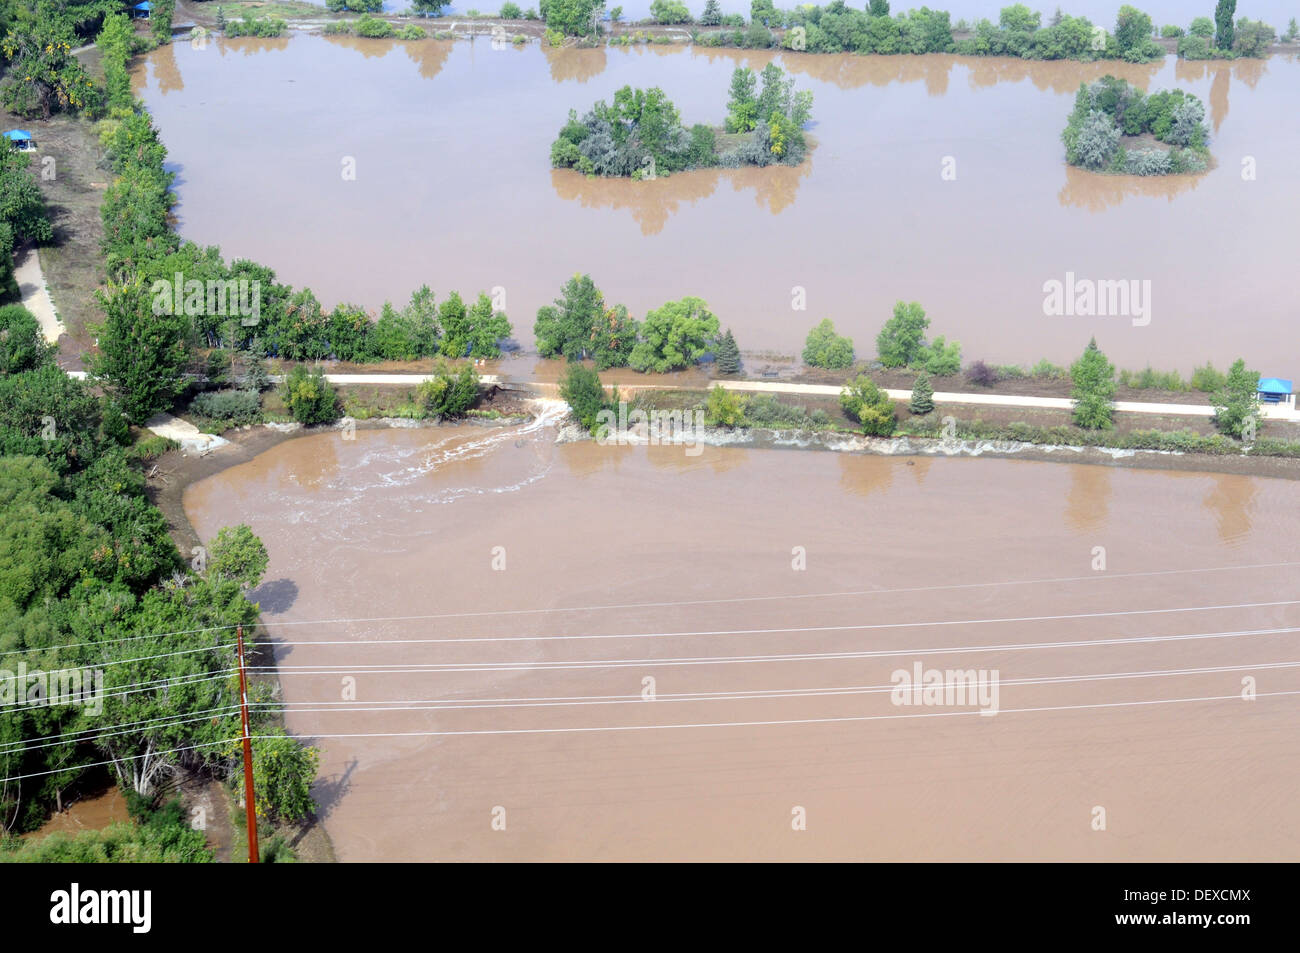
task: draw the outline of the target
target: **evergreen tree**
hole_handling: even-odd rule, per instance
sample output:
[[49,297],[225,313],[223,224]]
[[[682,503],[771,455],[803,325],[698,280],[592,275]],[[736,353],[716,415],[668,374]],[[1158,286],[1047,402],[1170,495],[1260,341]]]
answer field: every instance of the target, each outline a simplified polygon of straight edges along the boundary
[[922,373],[916,378],[909,405],[909,410],[914,415],[923,415],[931,413],[934,409],[933,390],[927,374]]
[[729,328],[724,335],[719,339],[715,349],[716,364],[720,373],[727,374],[739,374],[742,367],[740,353],[731,330]]
[[1116,388],[1114,367],[1099,349],[1094,336],[1082,356],[1070,367],[1073,386],[1071,397],[1076,401],[1073,416],[1075,424],[1085,429],[1109,429],[1112,425],[1112,399]]
[[700,24],[706,26],[716,26],[721,24],[722,14],[718,0],[708,0],[699,20]]
[[1234,18],[1236,7],[1236,0],[1219,0],[1216,7],[1215,16],[1216,29],[1215,40],[1216,47],[1221,50],[1231,50],[1234,42]]

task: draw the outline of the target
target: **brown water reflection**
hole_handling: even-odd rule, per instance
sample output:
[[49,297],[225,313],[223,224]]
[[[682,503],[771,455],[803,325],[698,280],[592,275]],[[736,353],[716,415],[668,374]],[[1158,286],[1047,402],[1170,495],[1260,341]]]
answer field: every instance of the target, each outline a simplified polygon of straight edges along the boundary
[[1136,196],[1163,198],[1171,202],[1178,196],[1198,188],[1204,179],[1204,175],[1143,176],[1100,174],[1066,165],[1064,169],[1066,182],[1058,194],[1059,204],[1094,212],[1102,212]]
[[736,193],[753,188],[757,205],[777,215],[793,203],[801,180],[811,174],[813,161],[812,156],[798,167],[778,166],[760,168],[696,170],[648,181],[630,182],[625,180],[595,177],[589,178],[571,170],[551,170],[552,184],[559,198],[578,201],[585,208],[605,208],[629,211],[644,235],[659,234],[684,202],[693,204],[714,194],[720,182],[729,181]]
[[1095,532],[1105,527],[1109,514],[1109,504],[1113,491],[1110,467],[1103,466],[1075,466],[1070,471],[1071,481],[1067,496],[1065,518],[1067,524],[1076,530]]

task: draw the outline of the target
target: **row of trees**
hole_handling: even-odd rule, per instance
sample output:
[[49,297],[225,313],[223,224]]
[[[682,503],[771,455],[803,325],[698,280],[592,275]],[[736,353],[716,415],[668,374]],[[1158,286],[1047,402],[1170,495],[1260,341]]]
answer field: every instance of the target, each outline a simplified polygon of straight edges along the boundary
[[[244,594],[260,581],[268,563],[265,548],[246,526],[222,530],[201,560],[186,565],[169,536],[166,517],[150,502],[121,406],[111,396],[101,397],[54,365],[34,317],[19,305],[0,308],[0,647],[7,671],[99,673],[103,680],[93,703],[52,696],[18,701],[7,676],[0,718],[0,824],[7,833],[35,828],[94,763],[107,762],[122,787],[147,797],[156,794],[160,780],[182,765],[236,771],[236,752],[230,741],[240,730],[230,705],[238,699],[231,634],[238,623],[254,630],[258,609]],[[259,775],[265,814],[293,819],[312,809],[308,789],[314,777],[315,756],[286,737],[257,742],[260,756],[288,765],[276,780]]]
[[[926,335],[930,322],[920,303],[897,301],[892,316],[884,323],[876,339],[878,357],[883,366],[889,368],[909,367],[939,376],[955,375],[961,368],[961,347],[958,341],[949,342],[942,335],[929,342]],[[809,332],[802,355],[803,361],[810,366],[829,369],[849,368],[856,361],[852,339],[837,334],[831,319],[825,319]]]
[[623,304],[609,304],[589,275],[576,275],[567,282],[553,304],[542,307],[537,314],[534,331],[540,356],[547,358],[563,357],[571,363],[591,358],[599,369],[627,366],[639,371],[663,373],[692,366],[709,352],[715,353],[722,373],[738,373],[741,367],[739,350],[730,331],[721,334],[718,320],[702,299],[689,296],[649,311],[641,322],[633,318]]
[[[343,303],[326,310],[312,292],[279,283],[271,269],[247,260],[224,261],[218,249],[179,241],[168,216],[176,199],[170,189],[174,175],[165,169],[166,150],[147,111],[134,102],[107,125],[108,157],[116,177],[107,189],[101,209],[107,288],[98,296],[106,318],[98,329],[99,350],[91,369],[118,398],[132,421],[137,423],[170,406],[189,384],[187,374],[203,347],[307,362],[330,358],[346,361],[409,360],[438,355],[449,357],[496,357],[512,332],[508,317],[485,292],[468,302],[454,291],[439,304],[429,287],[418,288],[404,308],[385,304],[377,318],[358,306]],[[205,289],[212,287],[244,288],[238,299],[217,307]],[[109,25],[105,45],[105,67],[125,55]],[[181,292],[171,286],[177,273],[197,290]],[[246,289],[256,289],[256,314],[243,313],[253,295]]]
[[574,109],[551,147],[550,157],[553,168],[572,168],[586,175],[649,178],[698,167],[784,164],[797,165],[807,153],[803,127],[811,116],[812,92],[794,90],[794,84],[776,64],[768,64],[760,75],[741,67],[733,72],[725,131],[746,134],[746,138],[726,151],[718,154],[716,129],[699,123],[687,130],[682,124],[679,112],[660,87],[638,90],[626,85],[615,93],[612,105],[600,100],[580,119]]

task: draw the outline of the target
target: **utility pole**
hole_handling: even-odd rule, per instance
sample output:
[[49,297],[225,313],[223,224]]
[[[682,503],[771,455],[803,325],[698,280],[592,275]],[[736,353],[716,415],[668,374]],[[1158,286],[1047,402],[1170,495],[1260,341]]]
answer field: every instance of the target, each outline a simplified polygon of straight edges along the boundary
[[248,836],[248,859],[250,863],[259,863],[256,814],[254,796],[253,773],[245,667],[244,647],[242,625],[237,628],[237,642],[240,682],[242,735],[246,810],[246,824]]

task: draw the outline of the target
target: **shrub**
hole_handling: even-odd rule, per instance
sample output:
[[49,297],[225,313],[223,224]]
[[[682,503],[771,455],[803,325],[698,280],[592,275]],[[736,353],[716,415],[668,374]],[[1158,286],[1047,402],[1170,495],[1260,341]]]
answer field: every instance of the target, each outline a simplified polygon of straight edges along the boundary
[[568,404],[574,417],[589,431],[593,431],[597,425],[600,411],[608,408],[612,402],[607,397],[596,372],[579,364],[571,364],[561,380],[559,389],[561,398]]
[[427,38],[428,34],[420,26],[413,24],[406,24],[396,34],[397,38],[404,40],[419,40]]
[[233,426],[244,426],[257,422],[261,416],[261,402],[258,393],[252,390],[224,390],[198,394],[190,403],[189,410],[193,415]]
[[998,372],[983,361],[979,360],[973,363],[967,368],[966,375],[968,381],[973,385],[987,388],[996,385],[998,378]]
[[896,426],[896,414],[892,400],[875,383],[869,376],[863,374],[846,383],[840,397],[840,404],[845,413],[859,421],[865,434],[877,436],[891,436]]
[[809,412],[805,407],[782,402],[777,395],[769,393],[760,393],[750,396],[745,406],[745,423],[750,426],[776,428],[811,430],[824,429],[832,425],[831,419],[825,411],[818,409]]
[[1226,382],[1226,375],[1216,370],[1208,361],[1204,366],[1194,369],[1190,382],[1191,388],[1201,392],[1212,393],[1221,389]]
[[1164,38],[1178,38],[1184,36],[1184,29],[1175,25],[1166,25],[1161,28],[1161,36]]
[[515,20],[523,18],[521,8],[515,3],[508,0],[501,6],[499,15],[501,19],[506,19]]
[[333,423],[341,415],[336,389],[325,379],[323,371],[318,367],[309,372],[304,365],[294,365],[281,387],[282,399],[296,421],[305,425]]
[[1149,366],[1139,372],[1121,371],[1119,377],[1120,385],[1137,389],[1151,389],[1171,391],[1182,391],[1188,388],[1178,371],[1162,372],[1157,372]]
[[714,386],[709,393],[705,409],[706,423],[732,428],[743,425],[745,405],[742,396],[724,388],[720,384]]
[[650,13],[655,22],[661,24],[677,24],[690,23],[692,18],[685,4],[679,0],[652,0],[650,7]]
[[11,304],[0,307],[0,374],[12,374],[36,368],[45,362],[53,349],[46,344],[37,319],[29,310],[20,304]]
[[1193,36],[1205,38],[1213,37],[1215,30],[1215,25],[1213,20],[1207,16],[1201,16],[1193,19],[1188,32]]
[[395,30],[389,22],[380,18],[373,17],[368,14],[363,14],[356,24],[357,35],[366,38],[388,38],[395,36]]
[[426,417],[455,417],[464,415],[477,401],[479,377],[473,366],[466,363],[459,371],[440,361],[436,364],[431,377],[416,386],[416,402]]
[[852,339],[837,335],[832,320],[828,318],[822,321],[809,332],[802,355],[803,362],[810,366],[831,369],[843,369],[851,366],[854,359],[854,349]]
[[942,335],[924,350],[921,363],[925,370],[934,376],[951,376],[956,374],[960,371],[961,363],[961,350],[960,343],[956,341],[948,343]]

